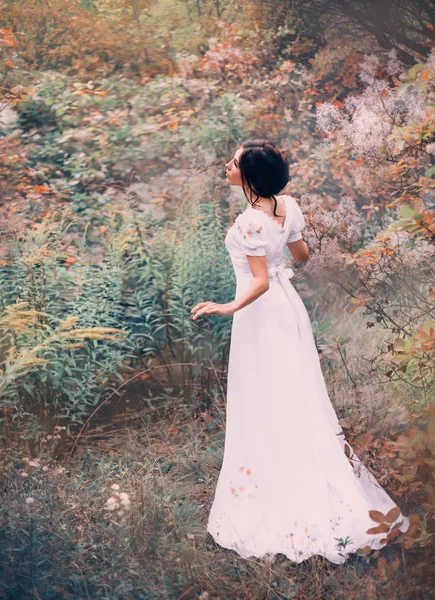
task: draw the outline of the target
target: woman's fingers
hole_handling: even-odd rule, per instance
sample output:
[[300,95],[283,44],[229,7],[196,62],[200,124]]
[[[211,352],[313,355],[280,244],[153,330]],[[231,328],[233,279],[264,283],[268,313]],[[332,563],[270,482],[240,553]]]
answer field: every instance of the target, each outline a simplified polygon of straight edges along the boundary
[[191,312],[195,312],[196,310],[196,314],[193,316],[193,320],[194,320],[198,317],[204,314],[213,314],[213,308],[214,310],[213,303],[211,302],[204,302],[196,305],[191,311]]
[[195,320],[200,316],[204,314],[207,314],[208,311],[203,309],[201,310],[200,310],[191,318],[194,320]]
[[206,305],[209,303],[207,302],[201,302],[194,306],[191,310],[191,312],[194,312]]

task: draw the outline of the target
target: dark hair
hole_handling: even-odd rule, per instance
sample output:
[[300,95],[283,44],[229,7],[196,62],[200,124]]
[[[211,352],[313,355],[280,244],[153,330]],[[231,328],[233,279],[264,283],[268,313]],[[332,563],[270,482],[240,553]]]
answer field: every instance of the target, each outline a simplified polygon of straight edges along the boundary
[[[265,139],[248,139],[240,145],[244,149],[239,158],[239,165],[241,174],[242,186],[245,196],[253,207],[258,202],[260,197],[269,198],[273,198],[274,202],[274,216],[279,216],[275,214],[277,203],[275,196],[287,185],[291,178],[289,174],[289,165],[278,148],[272,141]],[[258,197],[251,203],[246,193],[246,186]]]

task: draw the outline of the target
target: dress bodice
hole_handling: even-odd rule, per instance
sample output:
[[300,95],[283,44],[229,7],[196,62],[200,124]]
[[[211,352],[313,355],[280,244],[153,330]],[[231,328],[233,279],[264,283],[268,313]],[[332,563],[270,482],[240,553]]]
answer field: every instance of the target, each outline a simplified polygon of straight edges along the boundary
[[[248,206],[244,212],[239,215],[225,237],[225,244],[230,256],[237,278],[252,275],[247,256],[265,256],[267,262],[269,277],[273,277],[284,268],[283,260],[284,250],[287,243],[302,239],[301,231],[305,225],[304,216],[295,198],[287,195],[283,196],[286,213],[284,225],[279,224],[275,218],[260,210]],[[288,277],[294,273],[289,268]]]

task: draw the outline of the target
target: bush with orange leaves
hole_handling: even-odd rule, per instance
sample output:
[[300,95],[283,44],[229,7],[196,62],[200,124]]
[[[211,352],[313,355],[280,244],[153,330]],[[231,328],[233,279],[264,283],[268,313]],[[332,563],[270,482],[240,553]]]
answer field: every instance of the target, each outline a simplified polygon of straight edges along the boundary
[[[381,68],[380,59],[374,54],[367,56],[360,66],[359,75],[366,87],[360,97],[348,96],[338,109],[335,103],[325,102],[317,107],[317,123],[332,147],[341,146],[347,149],[356,187],[370,202],[361,208],[367,211],[367,221],[374,215],[379,218],[376,235],[355,252],[344,255],[345,283],[339,282],[352,296],[352,311],[361,306],[374,320],[367,322],[367,327],[380,326],[398,335],[388,347],[389,362],[383,365],[387,377],[394,380],[400,379],[421,388],[426,399],[433,390],[435,367],[435,273],[434,266],[435,244],[435,156],[435,85],[435,49],[426,61],[406,70],[393,51],[389,55],[389,62]],[[378,73],[389,75],[388,79]]]
[[[54,69],[61,70],[71,75],[96,76],[107,76],[121,70],[125,76],[142,77],[172,71],[172,65],[165,49],[156,43],[145,24],[138,20],[138,11],[142,10],[137,1],[133,12],[126,2],[119,4],[119,10],[115,18],[84,7],[79,0],[22,0],[5,5],[0,25],[15,33],[12,39],[16,54],[22,63],[23,68],[32,69]],[[147,8],[144,1],[142,9]]]

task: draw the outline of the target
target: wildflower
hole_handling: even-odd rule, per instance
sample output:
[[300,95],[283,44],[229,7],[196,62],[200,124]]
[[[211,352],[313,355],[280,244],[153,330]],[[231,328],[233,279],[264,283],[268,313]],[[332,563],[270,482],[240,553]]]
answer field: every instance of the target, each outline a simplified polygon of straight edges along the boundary
[[426,62],[426,66],[432,69],[435,69],[435,48],[432,48],[430,53],[428,57]]
[[120,492],[119,495],[120,501],[123,506],[127,508],[128,507],[130,506],[130,501],[128,493],[124,492]]
[[387,73],[391,75],[395,75],[400,72],[403,68],[403,63],[398,59],[397,52],[396,48],[393,48],[387,55],[389,59],[386,68]]
[[19,474],[23,477],[28,477],[29,474],[27,472],[23,471]]
[[114,483],[111,487],[111,489],[115,490],[119,490],[120,488],[120,486],[119,485],[115,483],[115,485]]
[[120,506],[116,499],[112,496],[106,501],[105,508],[112,511],[120,507]]
[[26,504],[31,504],[35,502],[35,499],[32,497],[27,497],[26,500]]
[[344,123],[344,118],[334,105],[333,103],[329,102],[324,102],[316,108],[316,112],[317,124],[320,129],[326,133],[330,133],[342,127]]
[[379,57],[374,54],[366,55],[360,63],[360,71],[359,76],[362,81],[368,84],[373,84],[376,79],[376,74],[379,67],[380,63]]

